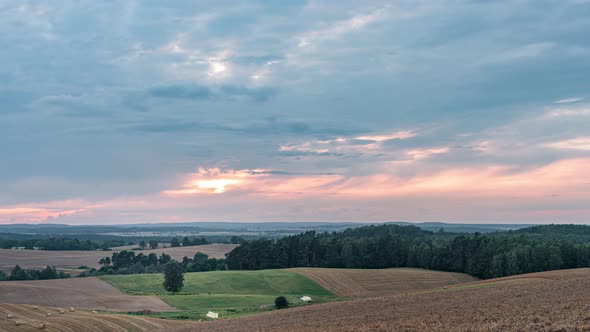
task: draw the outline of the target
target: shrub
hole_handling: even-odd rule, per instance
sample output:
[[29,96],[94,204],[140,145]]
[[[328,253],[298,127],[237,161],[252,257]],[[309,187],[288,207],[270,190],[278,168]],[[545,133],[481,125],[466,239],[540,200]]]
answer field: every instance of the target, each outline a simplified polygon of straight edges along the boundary
[[276,308],[281,309],[288,308],[289,304],[287,300],[284,296],[278,296],[275,300],[275,304]]

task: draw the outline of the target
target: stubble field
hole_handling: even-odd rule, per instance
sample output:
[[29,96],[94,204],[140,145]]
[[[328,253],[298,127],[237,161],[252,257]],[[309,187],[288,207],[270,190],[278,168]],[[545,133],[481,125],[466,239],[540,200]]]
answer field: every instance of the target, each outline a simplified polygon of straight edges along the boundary
[[134,296],[122,292],[108,283],[93,277],[79,278],[48,280],[22,281],[8,281],[0,282],[0,303],[26,304],[59,307],[73,307],[90,310],[119,311],[123,312],[144,310],[161,311],[172,311],[177,310],[155,296]]
[[296,268],[287,270],[301,274],[309,278],[336,295],[347,297],[371,297],[389,295],[433,289],[458,284],[471,282],[479,279],[466,274],[410,268],[370,269],[342,269],[320,268]]
[[127,332],[162,331],[172,330],[179,327],[188,326],[193,324],[181,321],[161,320],[152,318],[124,315],[104,314],[75,310],[71,313],[67,307],[61,310],[59,308],[49,307],[12,304],[0,304],[0,331],[7,332],[25,332],[38,331],[61,332],[79,332],[83,331],[98,332]]
[[183,328],[178,331],[361,331],[455,331],[459,332],[518,331],[590,331],[590,269],[577,269],[518,276],[504,279],[483,281],[459,285],[445,289],[440,289],[373,298],[368,298],[274,311],[235,319],[197,324],[189,329]]

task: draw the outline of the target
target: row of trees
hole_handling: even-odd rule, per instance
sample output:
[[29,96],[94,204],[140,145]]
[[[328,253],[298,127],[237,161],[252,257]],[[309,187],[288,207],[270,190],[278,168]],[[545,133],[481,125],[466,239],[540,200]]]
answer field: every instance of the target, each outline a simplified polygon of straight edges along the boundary
[[[184,237],[181,242],[176,236],[170,240],[170,246],[172,247],[189,246],[209,244],[209,241],[205,238],[201,237],[201,238],[192,237],[194,238]],[[141,240],[138,245],[140,249],[144,249],[149,246],[150,249],[155,249],[159,247],[159,243],[156,239],[152,239],[147,241]]]
[[44,250],[105,250],[113,246],[120,246],[125,244],[125,242],[118,240],[101,241],[83,240],[72,238],[52,238],[26,239],[19,240],[15,239],[6,239],[4,238],[0,239],[0,248],[7,249],[13,248],[15,247],[29,249],[40,248]]
[[5,274],[4,272],[0,271],[0,281],[9,280],[41,280],[58,279],[71,277],[69,275],[63,272],[58,272],[54,267],[48,266],[44,269],[39,270],[31,269],[24,269],[17,265],[11,270],[9,275]]
[[414,267],[466,273],[482,278],[490,278],[525,273],[567,268],[590,267],[590,244],[554,236],[539,236],[544,233],[535,228],[534,235],[524,232],[507,232],[491,234],[458,234],[442,232],[428,232],[414,226],[381,225],[356,228],[337,233],[317,233],[312,231],[274,241],[270,240],[260,240],[246,241],[227,255],[227,265],[229,269],[238,270],[299,267],[383,268],[392,267]]
[[227,270],[225,259],[221,259],[209,258],[209,256],[201,252],[197,252],[192,259],[185,256],[182,261],[182,267],[184,271],[189,272],[197,272],[216,271]]
[[81,274],[81,276],[99,275],[106,274],[130,274],[153,273],[160,273],[164,271],[166,265],[170,263],[178,263],[185,272],[198,272],[205,271],[226,270],[225,260],[221,259],[209,258],[208,255],[198,252],[191,258],[185,256],[181,263],[172,259],[170,255],[163,253],[159,256],[153,252],[147,255],[141,253],[137,254],[133,251],[123,251],[119,252],[113,252],[110,257],[105,257],[100,259],[99,263],[101,267],[97,270],[93,269],[86,273]]

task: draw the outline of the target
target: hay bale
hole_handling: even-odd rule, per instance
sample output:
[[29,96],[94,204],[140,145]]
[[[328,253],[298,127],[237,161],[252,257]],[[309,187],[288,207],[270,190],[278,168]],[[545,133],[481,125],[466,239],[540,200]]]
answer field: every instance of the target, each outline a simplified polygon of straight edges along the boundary
[[47,318],[48,317],[52,316],[52,313],[48,312],[46,314]]
[[94,314],[98,314],[98,312],[93,310],[92,313]]
[[23,323],[25,322],[16,320],[15,323],[16,326],[20,326],[25,324]]
[[62,314],[66,313],[65,312],[65,310],[63,309],[59,309],[59,313]]
[[46,324],[44,323],[40,323],[39,325],[38,323],[36,327],[39,329],[44,329],[46,328]]
[[39,310],[39,307],[36,305],[35,304],[32,308],[35,310]]
[[6,316],[7,319],[11,319],[14,318],[14,315],[10,313],[9,312]]
[[74,312],[75,310],[75,308],[74,307],[70,307],[69,310],[70,312]]

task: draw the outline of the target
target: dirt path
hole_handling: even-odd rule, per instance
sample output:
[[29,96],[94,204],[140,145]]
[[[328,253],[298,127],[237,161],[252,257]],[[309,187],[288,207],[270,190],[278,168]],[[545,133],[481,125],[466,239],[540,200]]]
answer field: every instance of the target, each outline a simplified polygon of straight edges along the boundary
[[68,279],[33,281],[8,281],[0,282],[0,303],[6,303],[40,305],[59,307],[72,307],[90,310],[119,311],[123,312],[149,310],[156,311],[172,311],[177,310],[155,296],[134,296],[125,294],[111,285],[97,278],[72,278]]

